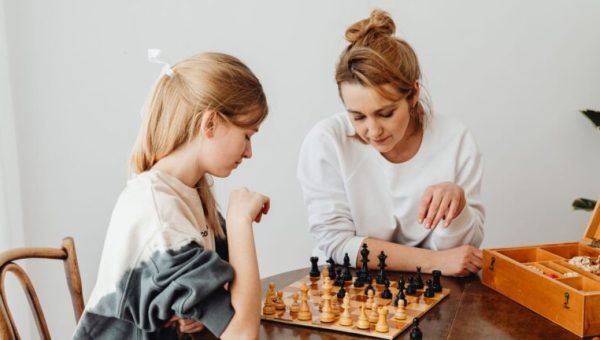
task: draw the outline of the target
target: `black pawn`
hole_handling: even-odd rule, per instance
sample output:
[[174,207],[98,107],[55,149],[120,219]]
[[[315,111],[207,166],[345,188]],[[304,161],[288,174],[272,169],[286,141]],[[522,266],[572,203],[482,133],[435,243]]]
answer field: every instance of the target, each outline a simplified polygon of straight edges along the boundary
[[376,292],[376,291],[372,285],[372,280],[369,274],[368,280],[369,278],[368,285],[365,289],[364,291],[365,295],[368,295],[368,291],[371,290],[373,290],[374,295]]
[[361,277],[360,276],[355,279],[353,284],[355,288],[359,288],[363,287],[365,283]]
[[435,294],[432,284],[432,280],[428,279],[430,280],[427,280],[427,288],[426,288],[424,293],[424,297],[431,298],[433,298]]
[[415,285],[417,289],[423,289],[424,287],[423,278],[422,280],[421,273],[421,267],[419,266],[416,267],[417,271],[416,276]]
[[379,270],[379,274],[377,275],[376,280],[377,284],[384,284],[387,279],[387,275],[385,269],[386,265],[385,261],[387,257],[383,251],[382,250],[378,256],[379,262],[378,266]]
[[412,339],[421,340],[423,336],[422,332],[419,327],[419,319],[416,317],[415,317],[412,322],[412,328],[410,334],[410,339]]
[[417,289],[414,283],[414,279],[411,275],[411,277],[409,277],[408,287],[407,285],[406,289],[406,294],[411,295],[417,294],[416,293]]
[[393,296],[389,288],[390,284],[389,280],[386,280],[384,284],[385,284],[385,288],[383,292],[381,294],[381,298],[386,299],[392,299]]
[[345,252],[343,267],[342,273],[344,281],[352,281],[352,276],[350,272],[350,259],[347,252],[346,254]]
[[338,268],[337,271],[336,280],[334,282],[334,286],[338,286],[339,287],[344,286],[344,280],[342,275],[341,274],[341,269]]
[[400,278],[398,282],[398,287],[402,287],[403,289],[405,288],[405,284],[404,275],[402,274],[401,273]]
[[310,277],[320,277],[320,272],[318,266],[318,262],[319,258],[317,257],[310,257],[311,266]]
[[345,297],[346,293],[346,291],[343,284],[342,285],[340,289],[337,294],[337,298],[342,299]]
[[394,302],[394,306],[398,306],[399,301],[402,300],[404,301],[404,306],[407,306],[407,301],[404,292],[404,288],[401,288],[400,286],[399,291]]
[[336,264],[332,257],[331,257],[325,262],[329,263],[329,269],[328,267],[329,275],[330,278],[333,282],[336,278],[336,272],[335,268]]
[[441,271],[439,270],[435,270],[432,272],[433,276],[433,288],[434,292],[442,292],[442,287],[440,279],[441,275]]

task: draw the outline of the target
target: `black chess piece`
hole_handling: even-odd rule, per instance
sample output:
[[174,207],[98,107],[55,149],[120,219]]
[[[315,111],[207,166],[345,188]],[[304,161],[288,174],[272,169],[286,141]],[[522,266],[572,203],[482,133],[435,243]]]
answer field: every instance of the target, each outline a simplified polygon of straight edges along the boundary
[[416,267],[417,271],[416,274],[416,278],[415,283],[416,289],[423,289],[424,287],[423,280],[421,274],[421,267],[419,266]]
[[416,294],[417,290],[414,282],[414,278],[411,276],[410,275],[408,284],[406,288],[406,294],[411,295],[412,295]]
[[310,257],[311,267],[311,269],[309,275],[311,277],[320,277],[320,272],[318,266],[318,262],[319,258],[314,256],[312,257]]
[[336,264],[332,257],[331,257],[325,262],[329,263],[329,269],[328,267],[329,274],[329,278],[333,281],[335,281],[336,277],[336,272],[335,267],[336,269]]
[[377,285],[378,284],[384,284],[387,279],[387,274],[385,270],[386,265],[385,261],[387,257],[383,251],[382,250],[378,256],[379,262],[378,266],[379,270],[379,272],[376,278]]
[[400,278],[398,282],[398,287],[402,287],[403,289],[405,288],[405,284],[404,275],[402,274],[401,273]]
[[376,294],[376,290],[374,288],[372,284],[372,279],[369,274],[368,281],[369,279],[368,284],[364,291],[365,295],[368,295],[368,291],[371,290],[373,290],[373,293]]
[[423,334],[419,327],[419,319],[416,317],[415,317],[412,322],[412,328],[410,334],[410,339],[416,340],[420,340],[423,338]]
[[352,281],[352,275],[350,271],[350,259],[348,255],[348,253],[345,253],[343,265],[342,274],[344,281]]
[[386,299],[392,299],[393,296],[389,288],[390,284],[390,281],[388,280],[386,280],[384,284],[385,284],[385,288],[383,292],[381,294],[381,298]]
[[397,307],[400,300],[404,300],[404,306],[408,306],[407,301],[404,292],[404,287],[403,289],[401,285],[398,292],[398,293],[394,302],[394,306],[396,306]]
[[341,269],[338,268],[337,270],[336,279],[334,282],[334,286],[340,286],[338,287],[344,286],[344,280],[342,275],[341,274]]
[[430,279],[429,279],[425,282],[427,283],[427,288],[426,288],[424,293],[424,297],[430,298],[434,297],[435,294],[434,291],[432,284],[432,280]]
[[359,288],[363,287],[365,283],[361,278],[359,275],[354,281],[353,285],[354,285],[355,288]]
[[434,292],[442,292],[442,287],[440,279],[441,277],[441,271],[439,270],[434,270],[432,271],[433,277],[433,288]]
[[363,243],[361,253],[362,260],[362,264],[358,276],[362,283],[361,287],[368,282],[367,277],[369,273],[368,264],[369,260],[368,257],[370,252],[366,243]]
[[342,299],[345,297],[346,293],[346,291],[343,284],[342,284],[340,289],[337,294],[337,298]]

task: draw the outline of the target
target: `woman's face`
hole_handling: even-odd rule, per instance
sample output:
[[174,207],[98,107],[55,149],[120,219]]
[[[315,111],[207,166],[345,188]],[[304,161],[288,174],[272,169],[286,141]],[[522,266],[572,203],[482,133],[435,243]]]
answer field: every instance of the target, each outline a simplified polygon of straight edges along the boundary
[[[410,120],[410,109],[411,105],[407,99],[403,98],[396,101],[392,101],[380,95],[374,88],[353,83],[344,82],[340,86],[340,92],[351,122],[359,137],[372,146],[378,151],[384,155],[398,150],[403,148],[403,143],[406,139]],[[393,91],[390,85],[382,85],[383,89],[387,91]],[[410,99],[416,103],[418,93]]]

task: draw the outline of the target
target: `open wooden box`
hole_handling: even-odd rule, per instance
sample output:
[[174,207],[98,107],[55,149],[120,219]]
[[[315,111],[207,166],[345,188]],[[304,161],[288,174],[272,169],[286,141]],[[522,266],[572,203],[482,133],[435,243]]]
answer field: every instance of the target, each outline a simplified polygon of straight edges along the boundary
[[596,261],[600,260],[600,200],[598,200],[582,241],[575,242],[483,250],[482,280],[484,284],[574,333],[581,337],[600,335],[600,271],[593,274],[567,262],[574,256],[589,256]]

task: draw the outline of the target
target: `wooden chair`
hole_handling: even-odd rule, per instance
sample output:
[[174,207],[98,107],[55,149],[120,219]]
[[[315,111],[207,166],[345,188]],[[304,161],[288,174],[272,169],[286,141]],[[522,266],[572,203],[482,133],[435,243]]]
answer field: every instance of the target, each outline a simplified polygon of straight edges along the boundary
[[76,254],[74,242],[71,236],[63,239],[62,244],[62,248],[41,248],[37,247],[23,248],[17,248],[0,253],[0,339],[13,340],[21,339],[7,304],[5,282],[5,277],[8,272],[12,272],[18,280],[26,294],[30,306],[33,312],[37,327],[42,339],[51,339],[45,318],[36,293],[30,279],[21,266],[13,262],[20,259],[41,258],[62,260],[64,263],[65,272],[73,306],[76,322],[80,319],[84,309],[81,280]]

